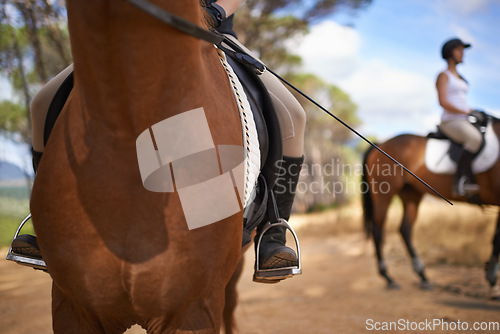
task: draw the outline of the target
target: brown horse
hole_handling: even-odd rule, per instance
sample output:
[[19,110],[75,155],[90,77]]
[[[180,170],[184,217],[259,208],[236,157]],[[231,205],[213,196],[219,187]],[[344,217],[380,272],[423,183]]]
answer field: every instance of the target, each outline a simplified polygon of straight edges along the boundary
[[[425,185],[409,174],[376,149],[370,149],[365,153],[363,167],[363,183],[365,187],[363,194],[364,221],[367,233],[372,233],[374,240],[379,272],[387,281],[390,288],[398,288],[397,284],[388,274],[382,252],[383,236],[383,226],[391,200],[396,195],[401,198],[404,210],[400,231],[412,261],[414,271],[420,276],[422,289],[431,287],[424,272],[424,265],[418,256],[412,243],[412,228],[417,216],[418,208],[424,193],[432,193]],[[378,146],[426,182],[446,198],[459,201],[466,201],[466,197],[457,197],[452,194],[453,175],[438,175],[431,172],[426,168],[425,159],[426,137],[404,134],[391,139]],[[500,206],[500,161],[497,161],[493,168],[483,173],[476,175],[477,183],[481,186],[479,195],[483,204]],[[488,264],[486,277],[492,287],[496,284],[496,279],[500,249],[500,218],[499,216],[493,242],[493,252]],[[500,137],[500,123],[495,119],[493,126],[498,139]]]
[[[123,0],[73,0],[67,2],[68,18],[74,62],[74,88],[52,132],[38,170],[31,199],[31,211],[39,245],[53,281],[52,292],[53,333],[121,333],[134,324],[139,324],[150,333],[218,333],[221,326],[226,286],[236,268],[240,256],[242,229],[242,210],[228,217],[203,227],[189,229],[178,192],[156,192],[147,190],[142,180],[136,147],[138,137],[157,123],[190,110],[203,107],[214,144],[242,146],[241,124],[237,107],[229,83],[214,46],[183,33],[150,16]],[[156,5],[201,26],[202,11],[198,0],[168,1],[155,0]],[[155,143],[155,147],[166,144],[170,147],[179,144],[174,141],[170,143]]]

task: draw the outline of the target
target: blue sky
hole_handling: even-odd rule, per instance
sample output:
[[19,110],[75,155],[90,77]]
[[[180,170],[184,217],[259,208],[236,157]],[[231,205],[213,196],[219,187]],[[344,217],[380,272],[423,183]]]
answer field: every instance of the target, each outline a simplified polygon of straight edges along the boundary
[[483,109],[500,116],[500,0],[373,0],[372,5],[351,15],[335,15],[313,26],[309,35],[295,42],[294,50],[303,57],[303,70],[317,74],[326,81],[337,85],[349,94],[358,107],[358,115],[363,123],[358,130],[367,135],[375,135],[381,140],[403,133],[425,134],[438,124],[441,112],[435,90],[436,75],[447,66],[440,56],[441,44],[450,37],[457,37],[472,44],[472,48],[466,50],[464,61],[458,69],[470,84],[468,97],[470,106]]

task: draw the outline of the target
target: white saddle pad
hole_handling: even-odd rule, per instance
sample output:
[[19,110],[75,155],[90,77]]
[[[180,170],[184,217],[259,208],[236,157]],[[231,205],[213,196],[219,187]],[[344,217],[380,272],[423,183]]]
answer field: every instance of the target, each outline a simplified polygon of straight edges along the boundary
[[[425,157],[425,161],[427,169],[432,172],[438,174],[454,174],[456,170],[456,164],[449,156],[448,152],[451,144],[451,140],[430,138],[427,141]],[[486,171],[493,167],[499,156],[499,142],[497,137],[493,130],[491,123],[487,127],[485,138],[486,142],[485,146],[479,154],[473,161],[472,165],[472,169],[475,174],[481,173]]]
[[244,173],[245,175],[244,201],[243,201],[244,208],[254,200],[257,180],[260,173],[261,157],[257,130],[249,102],[240,81],[227,61],[224,53],[220,50],[218,50],[221,62],[225,69],[237,103],[239,109],[243,132],[243,138],[245,157],[244,163],[245,169]]

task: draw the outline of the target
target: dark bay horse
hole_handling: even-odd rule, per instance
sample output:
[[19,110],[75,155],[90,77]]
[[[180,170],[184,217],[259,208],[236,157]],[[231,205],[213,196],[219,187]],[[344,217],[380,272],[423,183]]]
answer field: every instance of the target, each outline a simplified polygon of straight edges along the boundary
[[[203,108],[214,145],[242,146],[241,122],[231,88],[214,46],[187,35],[155,19],[123,0],[73,0],[67,2],[68,18],[74,63],[74,88],[52,132],[38,170],[31,199],[31,211],[38,242],[52,280],[52,312],[54,333],[121,333],[134,324],[139,324],[150,333],[218,333],[221,326],[226,286],[237,266],[241,250],[242,210],[206,226],[190,229],[181,205],[180,192],[158,192],[147,190],[143,182],[136,149],[138,136],[155,132],[153,125],[187,111]],[[154,0],[155,4],[202,27],[202,11],[198,0]],[[174,141],[168,143],[154,142],[155,147],[182,145]]]
[[[363,179],[365,188],[363,194],[364,221],[366,230],[373,235],[379,272],[387,281],[390,288],[398,287],[397,283],[389,276],[382,252],[383,238],[383,228],[389,206],[393,197],[397,195],[401,198],[404,210],[400,231],[412,261],[414,271],[420,276],[422,288],[427,288],[431,287],[424,272],[424,265],[418,256],[412,243],[412,228],[417,216],[419,205],[424,194],[431,193],[427,187],[402,169],[377,150],[371,149],[365,153],[363,165]],[[445,197],[452,200],[466,201],[466,197],[457,197],[452,194],[453,175],[438,175],[431,172],[426,168],[425,159],[426,137],[404,134],[391,139],[378,146],[384,151],[401,163]],[[500,205],[500,161],[497,161],[491,169],[475,176],[480,188],[479,196],[484,204],[496,206]],[[486,277],[492,288],[496,283],[500,246],[500,218],[499,216],[493,242],[493,250],[487,266]],[[494,120],[493,127],[498,139],[500,137],[500,122]],[[453,211],[453,206],[448,209]]]

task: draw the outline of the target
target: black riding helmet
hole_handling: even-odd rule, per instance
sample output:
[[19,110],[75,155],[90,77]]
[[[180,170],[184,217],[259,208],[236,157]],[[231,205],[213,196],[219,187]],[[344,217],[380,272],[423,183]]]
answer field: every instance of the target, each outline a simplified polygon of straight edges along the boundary
[[443,59],[447,59],[452,57],[452,51],[455,47],[460,46],[464,46],[462,47],[467,48],[471,46],[471,44],[464,43],[461,39],[455,38],[453,38],[444,43],[442,49],[442,57]]

